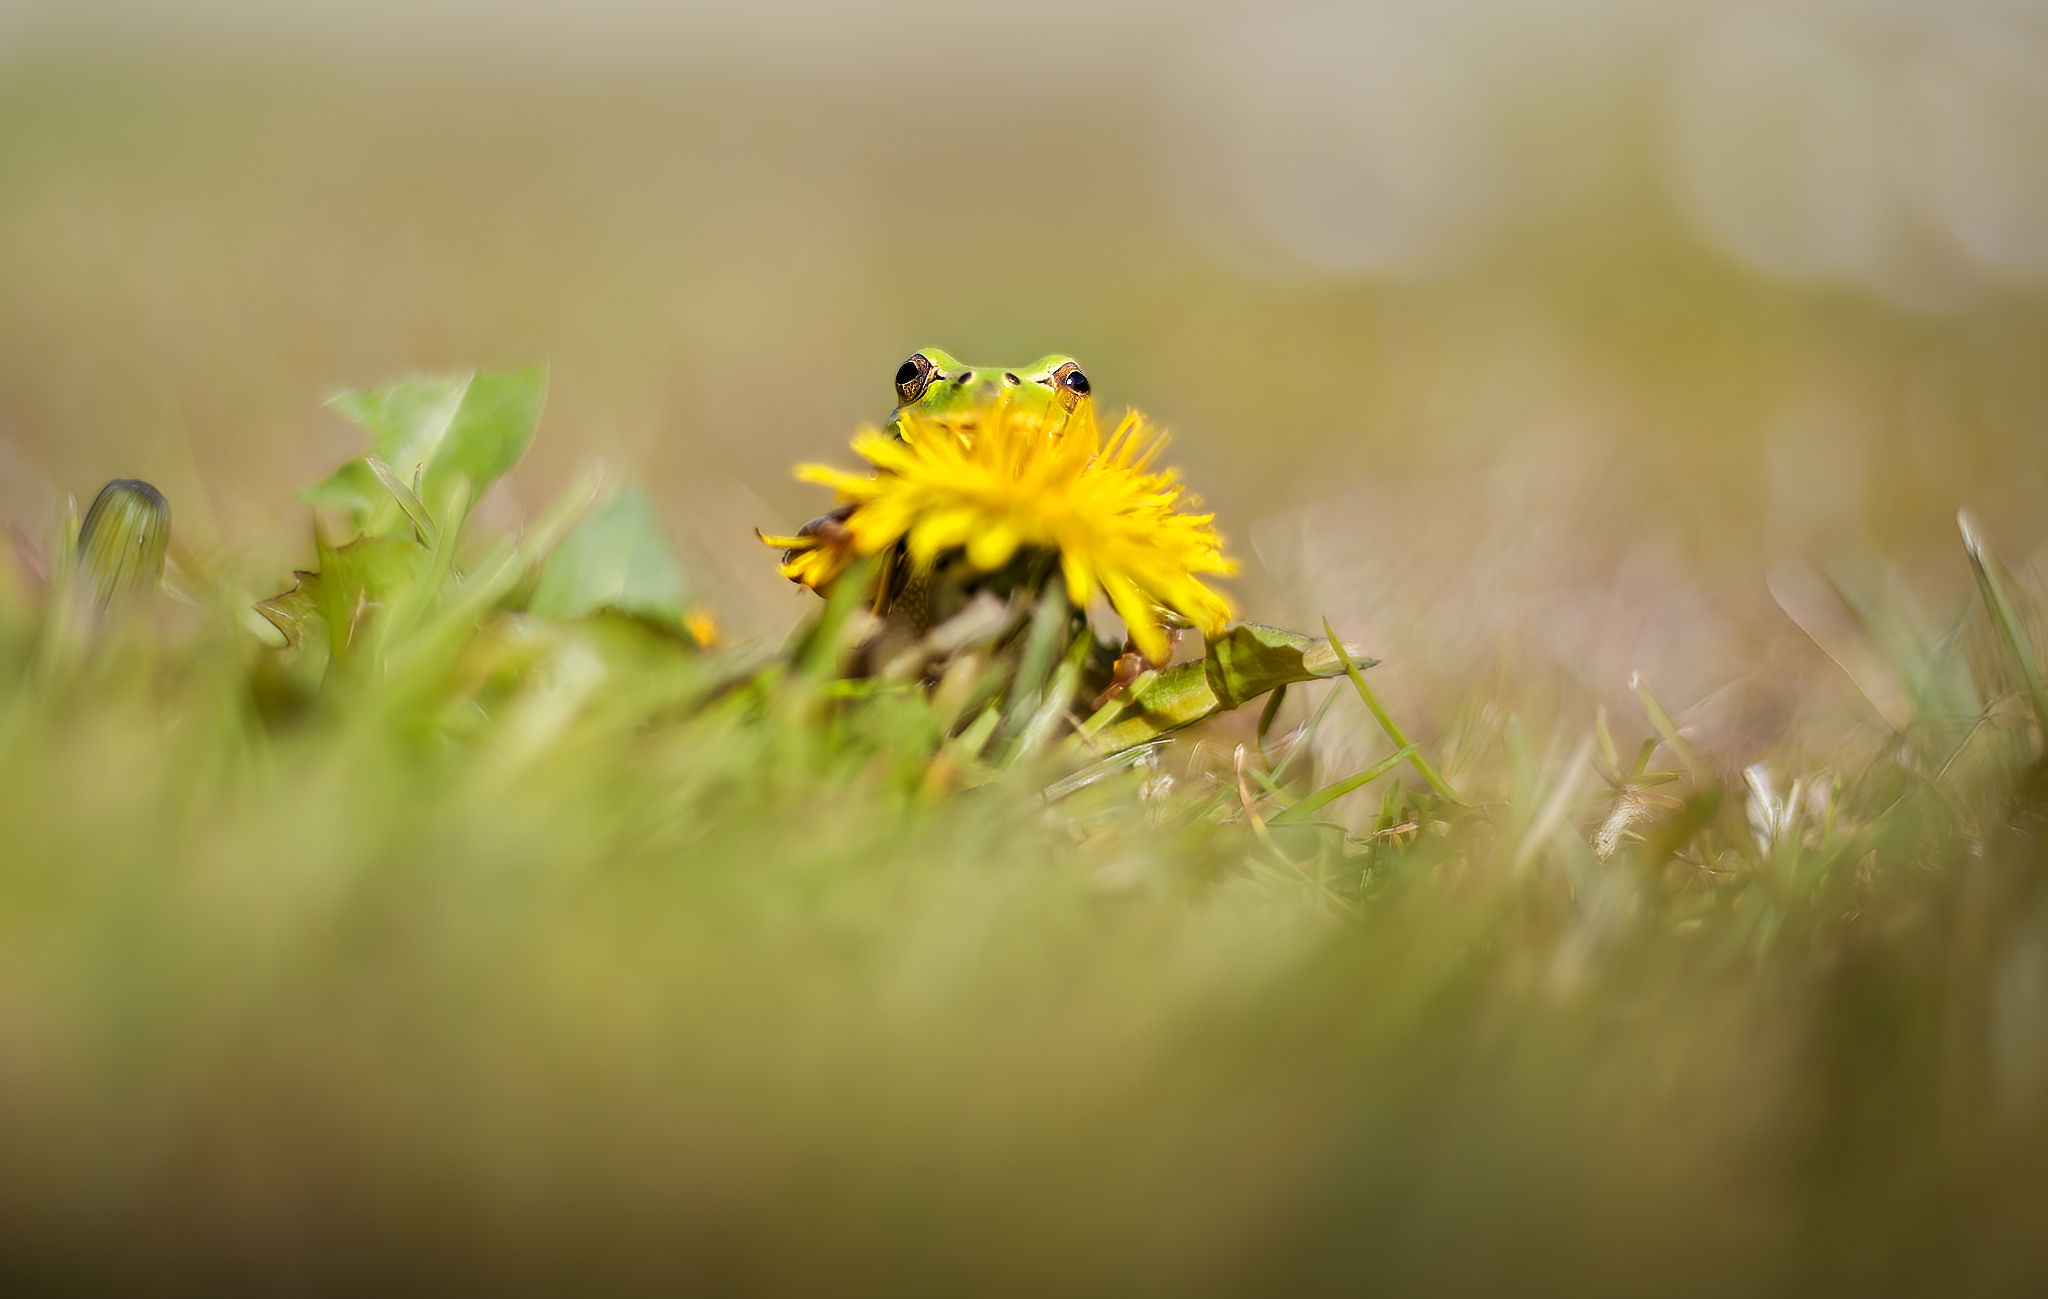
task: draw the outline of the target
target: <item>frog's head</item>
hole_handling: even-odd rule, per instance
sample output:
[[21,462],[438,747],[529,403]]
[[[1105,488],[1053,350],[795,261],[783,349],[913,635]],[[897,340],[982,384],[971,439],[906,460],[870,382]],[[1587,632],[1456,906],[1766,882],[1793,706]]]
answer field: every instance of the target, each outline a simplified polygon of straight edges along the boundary
[[902,363],[895,376],[896,420],[908,411],[935,416],[961,415],[987,407],[1005,393],[1014,405],[1062,410],[1069,416],[1090,401],[1091,385],[1076,361],[1064,355],[1049,355],[1023,367],[981,367],[965,365],[944,351],[926,347]]

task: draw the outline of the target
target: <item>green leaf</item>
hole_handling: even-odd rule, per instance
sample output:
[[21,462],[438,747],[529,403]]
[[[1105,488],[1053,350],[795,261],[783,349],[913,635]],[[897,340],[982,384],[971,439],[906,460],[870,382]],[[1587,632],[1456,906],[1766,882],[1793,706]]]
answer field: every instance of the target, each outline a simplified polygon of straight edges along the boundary
[[[404,479],[425,468],[447,433],[472,379],[468,377],[411,380],[377,390],[343,392],[329,399],[328,406],[371,432],[374,441],[368,453],[387,463]],[[390,498],[365,458],[357,458],[339,467],[328,479],[301,492],[302,500],[348,515],[359,528],[365,527]]]
[[880,561],[880,556],[867,556],[852,562],[833,585],[821,615],[806,627],[802,627],[791,637],[790,656],[800,661],[805,674],[818,679],[836,677],[853,650],[861,631],[861,621],[855,614],[863,612],[870,581]]
[[[1284,685],[1343,675],[1344,663],[1328,643],[1299,633],[1256,623],[1233,623],[1223,635],[1209,641],[1207,657],[1141,676],[1126,692],[1097,712],[1083,728],[1094,749],[1109,755],[1232,708]],[[1361,659],[1362,666],[1376,665],[1377,659]]]
[[428,552],[409,537],[364,537],[337,549],[320,542],[318,571],[298,571],[293,589],[259,603],[255,608],[284,634],[290,648],[321,662],[342,658],[356,645],[362,624],[374,611],[388,606],[405,586],[416,578]]
[[1092,644],[1091,632],[1084,625],[1073,639],[1064,658],[1045,689],[1037,709],[1021,733],[1009,761],[1018,762],[1030,759],[1051,740],[1065,718],[1079,683],[1081,670]]
[[471,500],[480,500],[495,482],[519,462],[533,439],[545,400],[548,375],[545,367],[537,366],[509,373],[478,372],[470,382],[446,434],[426,472],[426,499],[431,502],[455,475],[467,476],[472,488]]
[[[1218,711],[1226,711],[1286,684],[1338,675],[1344,670],[1335,652],[1325,643],[1299,633],[1255,623],[1243,622],[1231,625],[1222,636],[1209,641],[1203,665],[1207,684],[1218,701]],[[1378,660],[1367,660],[1364,666],[1372,666]]]
[[547,559],[528,607],[532,613],[556,619],[572,619],[610,608],[681,630],[697,595],[651,500],[638,488],[625,490],[581,520]]
[[[406,381],[386,388],[337,394],[327,404],[374,435],[367,455],[383,460],[401,480],[421,482],[420,498],[436,504],[457,476],[470,480],[472,500],[478,499],[521,458],[533,437],[545,397],[547,371],[542,366],[506,373],[480,372],[471,375]],[[342,465],[324,481],[300,493],[303,500],[347,515],[359,529],[368,529],[393,500],[365,457]]]
[[1072,609],[1063,579],[1054,573],[1041,589],[1016,674],[1012,681],[1004,708],[1005,734],[1019,734],[1040,710],[1040,692],[1058,659],[1070,629]]

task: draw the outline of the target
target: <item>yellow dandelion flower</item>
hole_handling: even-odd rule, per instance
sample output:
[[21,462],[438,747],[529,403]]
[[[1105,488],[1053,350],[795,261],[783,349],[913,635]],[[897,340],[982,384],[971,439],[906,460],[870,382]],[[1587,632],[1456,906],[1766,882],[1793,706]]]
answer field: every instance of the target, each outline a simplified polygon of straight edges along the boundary
[[1138,651],[1158,663],[1170,654],[1164,612],[1173,611],[1210,636],[1220,632],[1232,616],[1231,606],[1199,576],[1234,572],[1209,515],[1183,512],[1200,502],[1184,493],[1173,472],[1152,467],[1166,440],[1136,412],[1128,414],[1105,444],[1087,407],[1072,415],[1002,399],[966,416],[932,416],[905,410],[898,419],[899,437],[864,429],[851,445],[875,470],[868,475],[819,465],[799,466],[798,478],[835,488],[843,506],[798,537],[763,537],[787,550],[782,574],[813,589],[826,588],[853,561],[903,544],[913,572],[928,571],[941,556],[958,553],[975,571],[995,573],[1025,549],[1055,553],[1072,600],[1082,605],[1100,590],[1125,622]]

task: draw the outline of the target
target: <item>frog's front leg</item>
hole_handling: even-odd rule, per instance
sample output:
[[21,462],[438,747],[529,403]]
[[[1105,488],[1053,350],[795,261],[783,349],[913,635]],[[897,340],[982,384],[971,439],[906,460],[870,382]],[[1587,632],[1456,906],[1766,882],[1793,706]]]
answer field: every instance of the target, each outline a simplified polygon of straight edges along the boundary
[[[849,540],[846,534],[845,523],[858,506],[858,502],[849,502],[810,520],[800,527],[794,535],[798,538],[822,537],[828,542],[839,544]],[[793,547],[783,552],[782,564],[789,564],[806,547]]]

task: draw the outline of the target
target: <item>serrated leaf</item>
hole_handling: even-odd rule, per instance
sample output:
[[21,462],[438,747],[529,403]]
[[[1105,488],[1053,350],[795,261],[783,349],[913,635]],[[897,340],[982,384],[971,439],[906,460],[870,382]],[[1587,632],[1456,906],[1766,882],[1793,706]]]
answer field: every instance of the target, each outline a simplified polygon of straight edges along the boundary
[[389,604],[403,584],[413,581],[428,552],[409,538],[365,537],[338,548],[320,544],[318,570],[297,572],[294,588],[257,604],[257,610],[284,634],[291,648],[318,659],[339,658],[348,651],[363,620],[373,611]]

